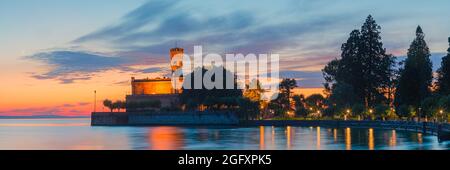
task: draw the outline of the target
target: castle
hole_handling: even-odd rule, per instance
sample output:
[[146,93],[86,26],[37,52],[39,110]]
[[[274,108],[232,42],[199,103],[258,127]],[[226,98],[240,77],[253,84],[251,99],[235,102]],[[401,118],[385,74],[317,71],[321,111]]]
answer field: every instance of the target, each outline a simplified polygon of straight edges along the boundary
[[[161,108],[168,107],[172,107],[178,104],[178,95],[181,91],[181,87],[183,83],[183,79],[182,77],[178,79],[174,80],[170,78],[165,77],[161,78],[156,78],[148,79],[150,78],[140,79],[136,79],[135,77],[131,77],[131,95],[127,95],[126,98],[127,103],[132,102],[137,103],[147,101],[161,101]],[[178,47],[170,49],[170,60],[172,61],[170,65],[172,74],[182,68],[183,64],[180,57],[184,55],[184,49]]]

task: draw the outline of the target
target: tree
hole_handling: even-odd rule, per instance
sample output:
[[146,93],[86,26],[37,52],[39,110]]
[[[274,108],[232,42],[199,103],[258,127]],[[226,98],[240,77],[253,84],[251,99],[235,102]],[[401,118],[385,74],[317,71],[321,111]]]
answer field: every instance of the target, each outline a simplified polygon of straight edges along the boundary
[[345,83],[338,83],[340,84],[336,84],[332,90],[330,97],[329,95],[328,106],[334,106],[338,108],[345,108],[350,107],[355,104],[359,102],[360,103],[362,103],[362,101],[357,99],[355,92],[354,94],[353,86],[350,85]]
[[274,112],[276,116],[286,116],[287,112],[292,110],[291,101],[291,94],[293,89],[297,87],[297,84],[295,79],[284,79],[280,82],[279,89],[279,93],[277,99],[274,100],[269,103],[269,109],[273,111]]
[[[359,57],[361,57],[362,62],[361,64],[363,68],[362,73],[363,77],[357,81],[364,83],[363,84],[363,95],[366,106],[371,107],[387,100],[384,93],[382,89],[386,89],[390,84],[390,80],[392,73],[392,67],[394,62],[394,58],[390,55],[387,55],[385,50],[381,41],[380,30],[381,28],[372,17],[373,16],[369,15],[366,20],[361,29],[361,44],[359,47]],[[358,87],[353,87],[356,88],[357,93],[359,91]]]
[[401,105],[397,107],[396,112],[399,117],[408,118],[410,118],[412,116],[410,112],[410,106],[406,105]]
[[400,72],[400,76],[398,82],[395,101],[396,106],[405,105],[409,105],[418,108],[423,100],[430,95],[430,88],[432,81],[432,64],[430,58],[430,52],[427,44],[424,39],[425,36],[420,26],[418,26],[416,32],[416,37],[408,50],[407,59],[406,57],[404,68]]
[[389,115],[390,111],[390,110],[389,106],[388,106],[384,104],[380,104],[376,106],[375,105],[374,112],[375,116],[378,116],[376,117],[383,119],[381,120],[385,120],[385,118]]
[[109,108],[112,113],[114,109],[113,105],[113,102],[110,100],[106,99],[103,101],[103,105],[108,108]]
[[124,101],[118,100],[112,103],[112,107],[113,111],[115,109],[117,109],[119,113],[121,110],[122,109],[126,109],[126,103]]
[[338,68],[340,64],[340,60],[338,59],[334,59],[325,66],[324,69],[322,69],[323,76],[325,80],[324,86],[325,90],[325,92],[329,95],[327,96],[331,95],[332,91],[332,90],[337,82],[337,80],[335,80],[339,77],[337,76],[339,68]]
[[442,109],[444,112],[449,113],[450,113],[450,95],[446,96],[441,97],[438,104],[441,110]]
[[[241,89],[238,89],[236,78],[233,74],[222,67],[214,67],[209,70],[216,71],[222,71],[223,89],[215,88],[209,89],[204,86],[206,85],[202,83],[202,87],[198,89],[194,88],[195,86],[194,74],[201,74],[202,78],[209,71],[205,68],[197,68],[191,73],[186,76],[184,83],[191,83],[183,85],[182,93],[180,95],[180,100],[182,104],[185,104],[188,110],[202,110],[201,107],[205,106],[207,110],[220,110],[223,108],[227,108],[238,107],[238,103],[237,99],[241,99],[243,94]],[[226,88],[228,77],[234,77],[234,87],[230,89]],[[214,81],[218,78],[215,74],[211,76],[212,81]],[[188,87],[192,87],[185,89],[184,87]],[[185,81],[189,79],[191,81]]]
[[[394,71],[393,67],[395,63],[395,58],[391,55],[386,54],[386,52],[381,41],[380,30],[381,28],[370,15],[369,15],[361,28],[361,31],[357,30],[352,31],[346,43],[343,44],[341,49],[342,51],[340,59],[336,59],[327,64],[323,70],[323,74],[326,81],[324,85],[326,90],[330,93],[330,98],[337,98],[333,93],[344,90],[353,96],[353,100],[359,103],[363,103],[367,107],[372,107],[377,104],[382,103],[388,103],[386,96],[389,91],[388,88],[392,86],[392,79]],[[355,102],[351,101],[341,101],[337,104],[339,99],[333,101],[339,108],[339,104],[351,106]],[[336,91],[335,88],[342,88]],[[343,95],[336,95],[340,97]]]
[[304,100],[308,108],[311,110],[311,109],[316,112],[318,111],[322,111],[323,108],[325,103],[325,98],[320,94],[314,94],[308,97]]
[[363,87],[361,80],[364,75],[362,75],[362,67],[359,55],[359,47],[361,44],[361,35],[359,30],[355,30],[350,33],[350,37],[348,39],[346,43],[342,44],[341,51],[342,49],[341,59],[336,59],[327,64],[323,70],[322,69],[325,81],[326,79],[325,88],[330,94],[333,94],[333,89],[337,86],[344,84],[350,85],[352,90],[356,95],[355,97],[360,97],[361,101],[363,95],[361,90],[357,93],[355,87],[362,89]]
[[280,84],[280,93],[285,94],[289,99],[291,96],[292,90],[297,87],[297,83],[295,79],[283,79]]
[[296,116],[305,117],[307,117],[308,113],[308,112],[305,105],[306,105],[305,103],[305,99],[303,95],[295,95],[293,96],[293,100],[295,103],[295,112]]
[[365,108],[364,110],[364,105],[360,104],[355,104],[354,106],[353,104],[352,110],[353,114],[359,118],[361,119],[362,118],[363,120],[365,115],[364,114]]
[[338,75],[337,79],[339,83],[344,83],[352,86],[353,92],[355,94],[356,100],[364,101],[364,82],[360,80],[364,79],[363,65],[363,61],[361,55],[361,51],[360,49],[362,45],[362,36],[359,30],[355,30],[350,33],[350,36],[346,43],[343,44],[341,48],[342,52],[341,57],[342,58],[338,67]]
[[118,101],[114,102],[112,104],[112,109],[115,110],[117,109],[119,113],[120,111],[120,102]]
[[239,109],[237,111],[238,114],[241,119],[246,120],[253,120],[258,118],[260,112],[259,107],[260,109],[260,103],[257,101],[253,101],[247,98],[240,98],[238,101],[239,105]]
[[420,106],[422,110],[423,116],[431,117],[435,117],[436,116],[440,109],[439,102],[441,98],[442,97],[436,96],[431,96],[426,98],[421,102],[421,106]]
[[[438,72],[437,90],[439,94],[444,95],[449,95],[450,93],[450,47],[448,49],[448,54],[442,58],[441,67],[437,72]],[[449,47],[450,46],[450,41],[450,37],[448,39],[449,43]]]
[[259,80],[253,80],[250,85],[246,85],[246,89],[243,95],[245,97],[251,100],[252,101],[256,102],[260,102],[262,100],[262,96],[264,92],[264,89],[262,89],[261,84]]
[[[120,109],[125,109],[123,108],[124,106],[127,110],[127,112],[144,111],[153,111],[156,109],[160,109],[162,106],[162,104],[160,100],[143,100],[139,101],[132,101],[122,102],[120,105],[123,107]],[[168,108],[164,108],[168,110],[170,109]],[[174,108],[170,108],[171,109],[176,109]]]

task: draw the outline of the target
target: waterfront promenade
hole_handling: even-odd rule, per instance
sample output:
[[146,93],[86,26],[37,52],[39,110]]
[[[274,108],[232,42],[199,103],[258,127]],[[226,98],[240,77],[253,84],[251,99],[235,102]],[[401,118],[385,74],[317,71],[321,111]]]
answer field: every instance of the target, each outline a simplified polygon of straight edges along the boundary
[[438,136],[440,140],[450,140],[450,124],[446,123],[423,122],[407,121],[357,121],[351,120],[347,121],[341,120],[259,120],[239,121],[236,115],[228,112],[210,113],[191,112],[187,113],[118,113],[104,112],[102,113],[92,113],[91,120],[91,126],[159,126],[163,125],[178,126],[240,126],[244,127],[265,126],[291,126],[314,127],[345,128],[364,128],[385,129],[389,129],[406,131],[434,135]]
[[363,128],[386,129],[401,130],[406,131],[434,135],[438,136],[440,140],[450,140],[450,124],[446,123],[423,122],[405,121],[354,121],[332,120],[255,120],[253,121],[247,121],[241,122],[241,126],[292,126],[315,127],[343,128]]

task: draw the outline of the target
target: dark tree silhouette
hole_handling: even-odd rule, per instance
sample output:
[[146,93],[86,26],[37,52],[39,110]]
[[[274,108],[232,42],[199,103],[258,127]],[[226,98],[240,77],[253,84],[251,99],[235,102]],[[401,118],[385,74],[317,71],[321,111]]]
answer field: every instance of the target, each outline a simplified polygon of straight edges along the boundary
[[[355,30],[350,33],[350,36],[346,43],[343,44],[341,49],[342,51],[340,59],[336,59],[327,64],[323,70],[324,77],[326,81],[325,86],[328,93],[330,93],[330,98],[334,98],[334,102],[339,102],[329,104],[341,104],[337,107],[349,106],[358,102],[363,104],[367,107],[372,107],[377,104],[382,103],[388,103],[387,97],[386,93],[391,92],[387,88],[392,87],[392,78],[394,74],[394,69],[393,69],[395,58],[390,55],[387,55],[382,43],[380,33],[380,28],[370,14],[361,28],[361,31]],[[343,95],[333,95],[333,93],[339,93],[343,91],[352,96],[353,100],[341,100],[340,97],[346,97]],[[338,87],[341,89],[333,90]]]
[[109,108],[112,113],[114,109],[113,105],[113,102],[110,100],[107,99],[103,101],[103,105],[108,108]]
[[[362,83],[364,100],[366,105],[367,106],[371,107],[379,103],[387,101],[384,91],[379,89],[386,89],[391,83],[392,69],[391,69],[394,63],[394,59],[391,55],[387,55],[385,50],[381,41],[380,30],[381,28],[372,17],[370,14],[361,28],[361,45],[359,48],[359,56],[361,57],[362,63],[361,62],[363,77],[358,81]],[[358,95],[358,86],[353,88],[355,88]]]
[[276,116],[284,116],[287,112],[292,110],[291,108],[291,104],[290,100],[291,98],[292,90],[297,87],[297,83],[295,79],[283,79],[280,84],[279,87],[279,93],[277,99],[274,100],[270,102],[269,107],[272,111],[274,111]]
[[425,36],[420,26],[418,26],[416,32],[416,37],[409,48],[407,58],[405,62],[404,68],[400,71],[400,75],[398,84],[396,94],[395,102],[396,106],[407,105],[414,106],[417,110],[423,100],[430,95],[430,88],[432,81],[432,64],[430,58],[430,52],[427,44],[424,39]]
[[[197,89],[194,88],[194,74],[199,74],[203,77],[208,70],[205,68],[199,68],[195,69],[192,73],[187,75],[186,78],[191,80],[183,83],[191,83],[190,86],[192,88],[184,89],[185,85],[180,96],[181,103],[186,105],[186,109],[191,110],[198,110],[200,106],[204,106],[206,110],[219,110],[223,108],[227,108],[238,107],[239,103],[238,99],[242,98],[242,90],[238,88],[235,76],[230,72],[226,70],[222,67],[214,67],[210,69],[218,69],[223,71],[223,89],[219,89],[215,88],[209,89],[202,83],[201,88]],[[227,77],[231,77],[230,76],[234,78],[234,88],[230,89],[226,88],[227,81]],[[212,75],[212,81],[215,81],[216,75]]]
[[[450,95],[450,47],[448,49],[448,54],[442,58],[441,67],[440,69],[439,67],[438,73],[437,90],[439,94],[444,95]],[[450,46],[450,37],[448,39],[449,43],[449,47]]]
[[308,115],[308,110],[306,108],[305,97],[302,95],[295,95],[293,96],[293,100],[295,103],[295,112],[296,116],[305,117],[309,116]]

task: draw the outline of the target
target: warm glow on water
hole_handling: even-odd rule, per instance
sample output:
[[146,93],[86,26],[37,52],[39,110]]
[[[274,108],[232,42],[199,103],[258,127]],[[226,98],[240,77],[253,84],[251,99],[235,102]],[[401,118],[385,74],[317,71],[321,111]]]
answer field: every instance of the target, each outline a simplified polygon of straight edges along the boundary
[[323,127],[300,127],[292,126],[280,127],[268,126],[246,127],[174,127],[167,126],[153,127],[93,127],[89,126],[90,119],[0,119],[0,149],[36,149],[53,150],[57,149],[78,150],[100,150],[104,149],[121,150],[129,149],[138,150],[171,150],[182,149],[193,150],[197,149],[240,150],[345,150],[450,150],[450,142],[438,143],[436,136],[394,130],[339,128],[335,129]]
[[367,131],[369,132],[368,139],[369,142],[368,143],[369,150],[374,150],[375,143],[374,140],[374,132],[373,128],[371,128]]
[[176,127],[155,127],[150,129],[148,133],[149,139],[149,149],[154,150],[177,150],[182,149],[183,143],[183,134],[181,133],[181,129]]
[[320,150],[321,148],[321,132],[320,127],[317,127],[317,131],[316,129],[317,135],[316,136],[317,140],[316,145],[317,145],[317,149]]
[[352,143],[351,130],[350,128],[346,128],[345,131],[345,146],[346,150],[351,150],[352,148]]
[[260,150],[265,150],[265,133],[264,126],[260,126]]

